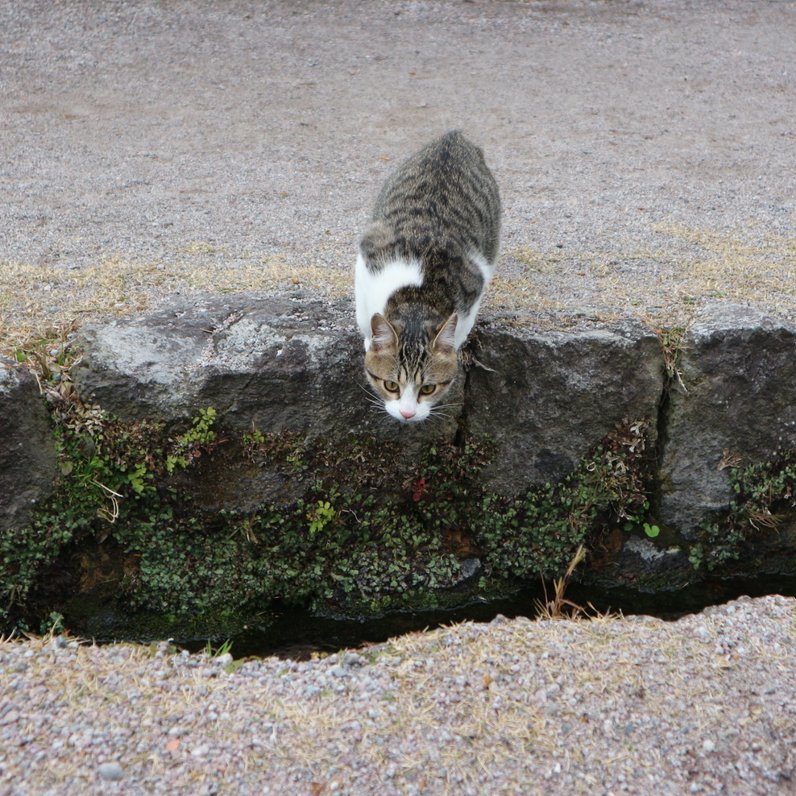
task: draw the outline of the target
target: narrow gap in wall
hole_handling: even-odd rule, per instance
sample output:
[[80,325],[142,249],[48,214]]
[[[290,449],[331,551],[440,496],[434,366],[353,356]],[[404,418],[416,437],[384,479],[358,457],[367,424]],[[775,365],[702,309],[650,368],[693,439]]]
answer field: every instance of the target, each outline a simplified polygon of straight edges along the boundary
[[470,373],[474,365],[467,366],[462,363],[460,366],[463,371],[462,408],[458,421],[457,429],[453,441],[455,446],[460,449],[464,448],[468,435],[468,397],[470,382]]
[[[662,362],[663,380],[663,385],[657,405],[656,424],[656,439],[653,453],[655,473],[659,474],[663,465],[666,449],[669,439],[669,426],[671,403],[671,392],[675,387],[674,378],[666,372],[665,366]],[[658,517],[661,503],[661,479],[657,477],[653,480],[655,484],[654,492],[650,497],[650,512],[653,517]]]

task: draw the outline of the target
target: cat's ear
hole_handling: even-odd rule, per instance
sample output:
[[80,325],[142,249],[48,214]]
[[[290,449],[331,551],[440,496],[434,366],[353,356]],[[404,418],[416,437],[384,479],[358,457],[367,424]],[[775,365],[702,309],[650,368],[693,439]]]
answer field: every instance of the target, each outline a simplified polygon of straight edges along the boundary
[[454,312],[445,322],[438,327],[432,347],[437,350],[448,348],[455,350],[455,335],[458,316]]
[[371,325],[372,339],[371,346],[374,351],[378,351],[392,348],[397,346],[398,338],[394,327],[381,314],[377,313],[371,317]]

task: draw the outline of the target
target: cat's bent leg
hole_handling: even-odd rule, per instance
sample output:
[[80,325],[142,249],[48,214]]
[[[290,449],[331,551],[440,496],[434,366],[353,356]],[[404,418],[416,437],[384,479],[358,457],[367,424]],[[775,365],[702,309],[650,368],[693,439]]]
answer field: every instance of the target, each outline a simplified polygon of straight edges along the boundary
[[367,289],[369,276],[365,260],[361,252],[357,256],[355,268],[355,289],[356,321],[364,340],[365,351],[369,351],[371,332],[367,298]]

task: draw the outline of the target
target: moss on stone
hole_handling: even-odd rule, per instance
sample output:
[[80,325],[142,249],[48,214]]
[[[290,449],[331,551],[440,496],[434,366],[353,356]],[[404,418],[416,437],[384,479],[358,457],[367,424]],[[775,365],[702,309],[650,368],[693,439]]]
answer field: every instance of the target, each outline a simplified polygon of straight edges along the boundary
[[[253,616],[274,602],[305,605],[317,612],[373,615],[396,609],[437,607],[471,599],[485,582],[508,582],[561,573],[579,545],[609,524],[642,517],[647,506],[642,463],[646,425],[627,424],[612,434],[563,482],[534,488],[512,500],[484,493],[478,474],[490,458],[490,445],[483,441],[432,444],[418,461],[400,456],[399,444],[369,439],[338,441],[309,440],[298,434],[250,433],[239,439],[214,430],[215,414],[206,410],[181,433],[146,421],[124,423],[95,407],[84,406],[73,393],[53,404],[53,417],[62,473],[54,495],[26,530],[0,541],[6,606],[3,624],[35,627],[39,617],[64,608],[66,596],[102,592],[121,609],[189,622],[199,616],[213,618]],[[298,498],[287,502],[264,501],[253,511],[205,511],[196,497],[203,490],[216,490],[203,469],[224,446],[250,465],[289,475]],[[460,562],[477,557],[482,565],[480,580],[464,573]],[[102,571],[98,556],[113,546],[115,565]]]
[[[768,461],[741,467],[732,467],[729,471],[730,484],[735,496],[727,509],[701,524],[698,542],[692,547],[691,560],[695,568],[705,567],[709,571],[723,570],[731,572],[737,562],[744,561],[744,567],[748,567],[750,557],[755,550],[757,555],[770,555],[777,547],[779,534],[788,520],[793,518],[796,507],[796,448],[776,451]],[[764,564],[760,562],[761,571],[766,571]]]

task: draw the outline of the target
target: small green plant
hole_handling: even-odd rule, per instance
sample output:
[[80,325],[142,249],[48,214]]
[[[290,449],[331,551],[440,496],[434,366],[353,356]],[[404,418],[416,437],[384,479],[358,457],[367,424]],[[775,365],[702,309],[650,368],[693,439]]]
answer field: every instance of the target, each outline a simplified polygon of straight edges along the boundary
[[128,480],[134,492],[138,495],[142,495],[153,478],[152,473],[148,471],[147,467],[145,463],[137,463],[127,475]]
[[217,416],[216,410],[212,407],[200,410],[199,414],[193,419],[191,428],[175,440],[172,453],[168,454],[166,458],[166,468],[168,473],[172,474],[177,466],[184,470],[205,451],[211,450],[217,443],[217,434],[213,427]]
[[652,538],[656,538],[660,533],[660,527],[655,524],[651,524],[647,522],[643,522],[643,528],[645,533],[647,537]]
[[318,500],[316,504],[307,514],[307,518],[309,521],[309,531],[311,537],[322,531],[335,519],[337,513],[329,501]]
[[217,647],[213,646],[210,640],[207,641],[204,652],[208,657],[215,658],[223,656],[221,655],[231,654],[232,644],[232,639],[227,639],[222,644]]
[[255,429],[251,432],[242,434],[242,442],[245,454],[250,458],[252,458],[257,450],[266,443],[266,437],[259,429]]

